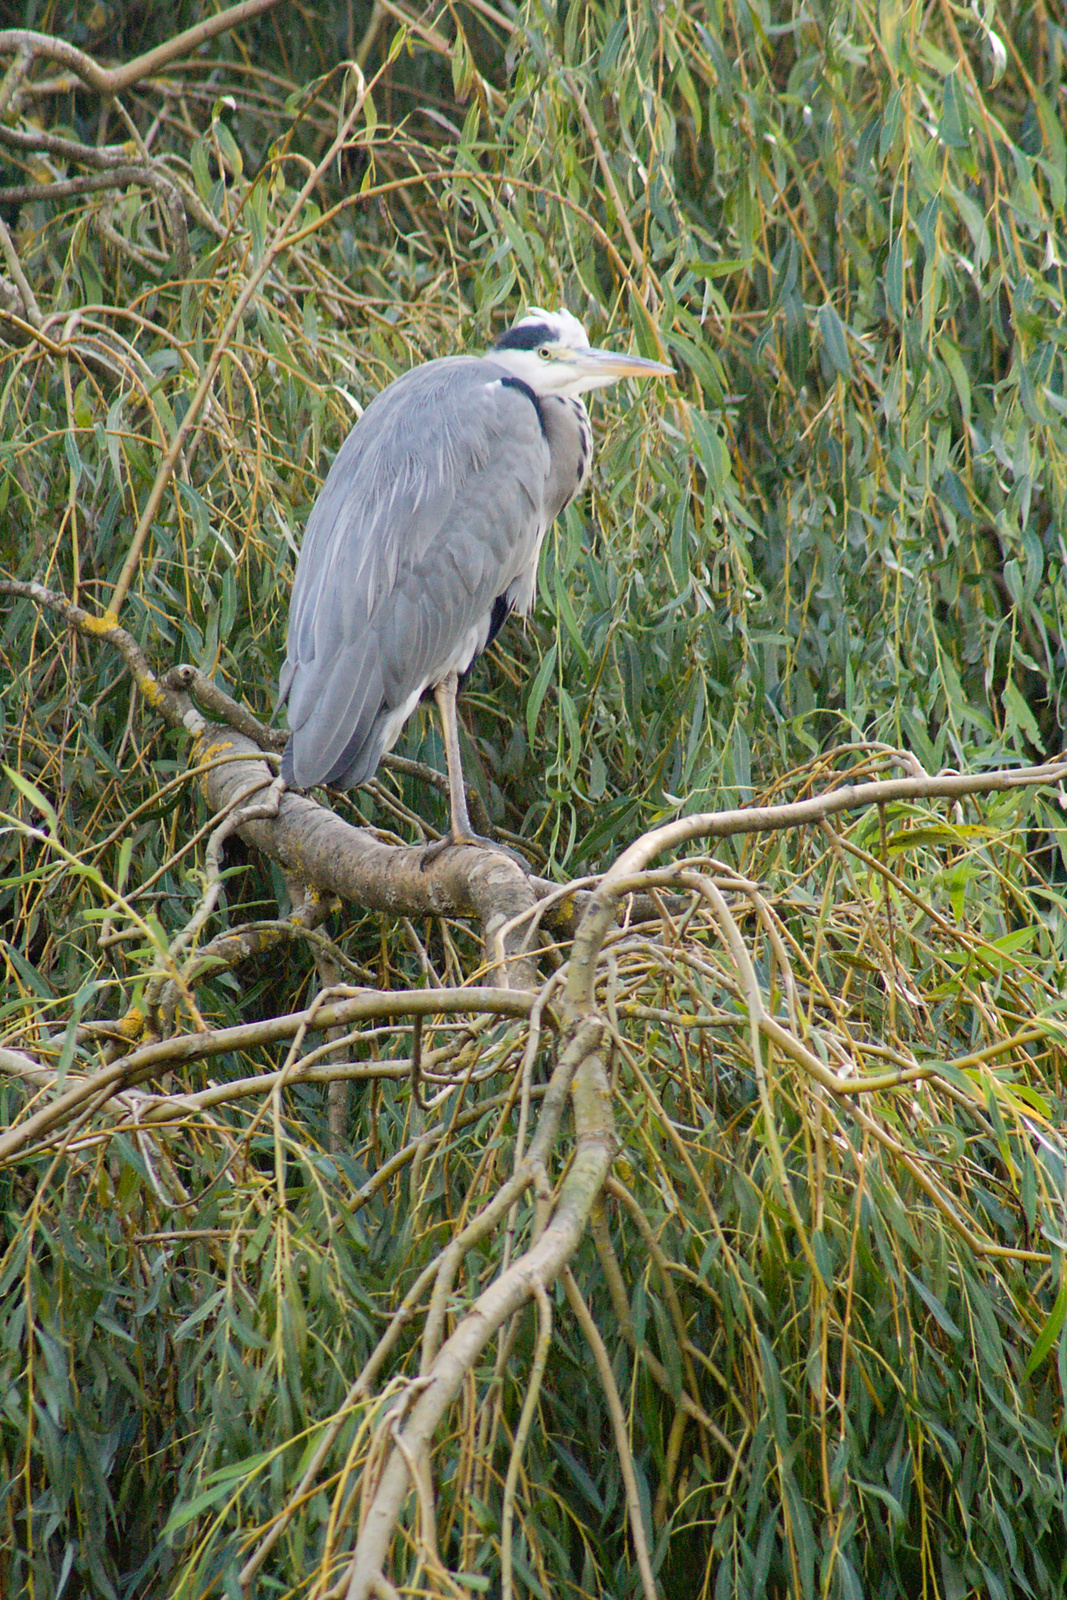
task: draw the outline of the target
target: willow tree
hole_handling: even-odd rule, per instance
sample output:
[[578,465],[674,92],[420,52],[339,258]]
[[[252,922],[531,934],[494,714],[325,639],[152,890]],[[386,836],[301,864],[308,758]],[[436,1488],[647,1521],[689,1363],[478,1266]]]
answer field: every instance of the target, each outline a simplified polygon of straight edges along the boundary
[[[1023,4],[681,6],[297,6],[254,0],[217,14],[183,0],[171,8],[35,7],[0,39],[0,559],[3,563],[3,898],[0,1591],[48,1596],[469,1594],[777,1596],[1062,1595],[1067,1577],[1062,1423],[1065,1364],[1061,689],[1065,552],[1063,31]],[[484,825],[534,860],[533,876],[485,851],[421,855],[445,817],[433,723],[415,716],[381,781],[355,794],[278,794],[273,707],[292,565],[309,505],[358,408],[412,362],[487,343],[523,304],[566,304],[589,328],[675,366],[669,391],[598,399],[595,482],[547,540],[535,617],[507,631],[466,688],[466,763]]]

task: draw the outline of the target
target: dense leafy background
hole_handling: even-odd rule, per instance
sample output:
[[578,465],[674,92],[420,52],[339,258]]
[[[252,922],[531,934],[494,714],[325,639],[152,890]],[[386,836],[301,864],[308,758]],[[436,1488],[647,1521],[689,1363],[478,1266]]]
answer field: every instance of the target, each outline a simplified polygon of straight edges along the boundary
[[[678,382],[598,397],[595,487],[549,538],[535,619],[508,629],[466,694],[471,760],[493,814],[557,875],[598,868],[655,819],[822,783],[819,753],[869,740],[908,748],[932,771],[1038,759],[1062,747],[1065,601],[1065,52],[1053,9],[1025,4],[544,4],[511,15],[480,4],[414,12],[286,3],[122,95],[123,111],[184,197],[188,245],[144,182],[70,196],[47,190],[85,167],[31,141],[36,129],[89,145],[129,138],[119,111],[42,60],[4,118],[27,141],[0,146],[2,214],[42,315],[0,320],[0,562],[104,611],[166,450],[247,276],[355,97],[357,55],[371,89],[354,136],[309,197],[235,334],[150,527],[121,618],[159,668],[188,659],[270,715],[294,552],[317,485],[359,406],[412,361],[487,343],[525,303],[568,304],[594,337],[672,360]],[[871,1092],[868,1125],[783,1057],[764,1082],[744,1023],[751,998],[699,916],[690,953],[620,945],[613,992],[627,1043],[615,1060],[628,1158],[622,1173],[667,1267],[618,1196],[605,1221],[622,1264],[633,1340],[658,1353],[666,1385],[630,1361],[621,1308],[591,1242],[580,1272],[616,1358],[667,1595],[1060,1595],[1067,1581],[1062,1429],[1064,1163],[1059,1131],[1064,945],[1060,810],[1034,793],[951,814],[917,810],[733,858],[767,888],[798,983],[790,1015],[830,1060],[949,1062],[948,1084]],[[353,1109],[352,1154],[329,1156],[320,1089],[193,1110],[156,1143],[129,1134],[31,1151],[4,1172],[0,1589],[44,1596],[232,1593],[238,1546],[293,1490],[307,1438],[340,1407],[396,1289],[413,1281],[464,1202],[507,1169],[508,1123],[493,1098],[430,1163],[358,1205],[352,1196],[419,1125],[402,1079],[370,1083]],[[123,1015],[202,892],[198,795],[177,742],[140,707],[118,657],[20,600],[2,614],[4,761],[46,795],[71,864],[25,827],[41,816],[12,779],[0,792],[5,1037],[62,1070],[95,1058],[70,1021]],[[533,1593],[632,1594],[617,1465],[579,1334],[561,1320],[523,1482],[521,1582]],[[456,1571],[494,1572],[502,1478],[531,1354],[525,1323],[496,1374],[491,1421],[459,1417],[441,1468],[442,1547]],[[198,6],[5,5],[0,22],[57,33],[104,60],[128,60],[199,17]],[[337,1536],[328,1518],[370,1424],[354,1412],[323,1487],[295,1520],[262,1592],[319,1593]],[[389,931],[375,917],[347,929],[349,956],[382,986],[473,970],[462,929]],[[201,985],[200,1009],[218,1023],[299,1004],[310,964],[300,953]],[[236,921],[275,914],[270,869],[232,857],[222,912]],[[772,1012],[782,1004],[783,956],[752,923],[755,981]],[[190,1073],[188,1090],[280,1063],[264,1050]],[[483,1046],[500,1096],[524,1043],[502,1027]],[[406,1035],[378,1032],[358,1043],[363,1060],[406,1059]],[[723,1442],[677,1422],[682,1388],[710,1414]],[[402,749],[439,760],[431,721],[414,718]],[[496,1243],[467,1269],[471,1293],[497,1268]],[[135,931],[105,887],[128,890],[144,924]],[[385,803],[359,794],[352,811],[392,826]],[[435,802],[413,783],[394,792],[427,816]],[[5,1085],[5,1123],[25,1109],[25,1088]]]

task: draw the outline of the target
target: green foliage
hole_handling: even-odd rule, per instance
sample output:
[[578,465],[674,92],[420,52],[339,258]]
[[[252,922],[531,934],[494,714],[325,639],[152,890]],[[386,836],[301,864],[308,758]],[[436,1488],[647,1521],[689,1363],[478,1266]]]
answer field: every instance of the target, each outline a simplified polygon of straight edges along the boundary
[[[328,463],[362,404],[412,361],[486,344],[524,303],[567,304],[600,340],[672,360],[679,381],[597,398],[595,485],[547,540],[536,616],[507,630],[466,691],[472,769],[493,815],[560,874],[598,869],[661,817],[824,785],[835,745],[881,739],[935,768],[1010,765],[1062,745],[1066,494],[1064,30],[1019,0],[923,10],[898,4],[544,4],[509,22],[487,8],[445,8],[407,26],[370,7],[278,7],[109,104],[83,87],[46,91],[47,61],[7,108],[0,187],[35,187],[0,208],[41,317],[0,287],[0,563],[102,615],[130,576],[121,618],[157,670],[186,659],[270,716],[299,532]],[[1062,1393],[1067,1357],[1061,1118],[1064,965],[1061,813],[1019,793],[963,815],[920,808],[730,855],[767,903],[730,891],[753,971],[747,982],[699,894],[684,919],[619,937],[604,969],[625,1160],[602,1227],[575,1266],[616,1364],[664,1593],[715,1596],[1059,1596],[1067,1585]],[[371,1397],[348,1394],[390,1316],[457,1224],[512,1171],[522,1026],[441,1023],[438,1069],[479,1082],[420,1109],[408,1083],[410,1029],[362,1028],[349,1051],[370,1073],[350,1111],[351,1156],[330,1152],[321,1082],[241,1088],[286,1064],[286,1042],[258,1043],[172,1070],[176,1110],[128,1101],[31,1143],[0,1171],[3,1216],[0,1456],[0,1592],[48,1597],[226,1594],[335,1418],[341,1427],[259,1579],[263,1593],[324,1594],[348,1546],[355,1487],[382,1449],[398,1380],[417,1368],[416,1334],[404,1329]],[[86,1025],[134,1017],[203,895],[202,805],[183,750],[138,698],[115,651],[17,598],[2,613],[1,1040],[44,1067],[2,1087],[5,1128],[113,1048]],[[562,1299],[516,1510],[516,1576],[530,1593],[636,1593],[607,1405]],[[472,1590],[498,1565],[505,1472],[535,1343],[529,1314],[475,1374],[436,1457],[441,1556]],[[311,962],[288,947],[255,967],[205,976],[181,1014],[188,1034],[297,1008]],[[381,989],[474,969],[463,929],[403,930],[361,917],[345,946]],[[201,15],[185,3],[169,8],[27,7],[25,24],[129,60]],[[133,125],[181,200],[179,222],[147,180],[67,194],[60,181],[84,169],[31,136],[124,145]],[[276,916],[278,884],[237,852],[228,856],[218,921],[230,926]],[[464,1261],[456,1302],[474,1297],[499,1271],[506,1242],[494,1235]],[[369,88],[345,148],[304,198],[300,189],[358,99],[357,50]],[[401,1583],[423,1585],[413,1511],[398,1542]],[[434,760],[433,728],[413,718],[402,751]],[[230,335],[223,330],[275,240],[280,243]],[[405,805],[433,817],[423,786],[392,778]],[[394,825],[382,802],[358,794],[351,814]],[[804,1054],[752,1023],[757,1001]],[[876,1088],[826,1087],[826,1074],[880,1077]]]
[[[670,921],[635,924],[610,940],[601,979],[622,1148],[603,1214],[574,1264],[615,1362],[664,1594],[769,1595],[1060,1594],[1067,1572],[1061,1437],[1065,1362],[1062,904],[1033,878],[1006,803],[977,825],[903,807],[831,834],[750,844],[735,875],[698,857],[679,863],[673,889],[689,900],[684,940]],[[320,1089],[301,1075],[320,1054],[249,1046],[245,1078],[186,1068],[181,1091],[124,1101],[108,1120],[23,1151],[5,1168],[4,1343],[5,1592],[59,1593],[66,1562],[87,1594],[225,1594],[281,1514],[282,1531],[258,1577],[262,1591],[322,1595],[339,1572],[357,1502],[389,1437],[401,1377],[417,1371],[419,1320],[389,1324],[401,1300],[421,1301],[445,1240],[496,1193],[512,1167],[526,1024],[438,1019],[424,1038],[424,1108],[411,1093],[408,1030],[357,1028],[347,1043],[361,1070],[350,1153],[326,1154]],[[621,1474],[605,1400],[558,1289],[555,1334],[522,1467],[515,1568],[531,1592],[633,1593]],[[440,1557],[455,1574],[497,1570],[505,1470],[533,1351],[529,1313],[477,1365],[436,1452]],[[466,1252],[450,1297],[458,1313],[533,1236],[535,1209],[520,1206],[511,1236],[489,1234]],[[416,1527],[405,1528],[395,1557],[405,1593],[420,1587]],[[369,1391],[352,1388],[384,1332],[392,1339],[386,1379]],[[310,1494],[303,1475],[321,1447]]]

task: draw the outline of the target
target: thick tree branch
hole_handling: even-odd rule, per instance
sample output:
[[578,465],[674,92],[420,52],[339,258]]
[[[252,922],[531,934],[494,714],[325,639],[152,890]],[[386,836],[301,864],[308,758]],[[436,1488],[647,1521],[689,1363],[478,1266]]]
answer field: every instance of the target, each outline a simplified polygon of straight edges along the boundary
[[[236,830],[247,842],[281,865],[289,877],[370,910],[411,917],[450,916],[476,918],[483,930],[487,960],[508,987],[532,990],[538,985],[536,959],[527,952],[526,919],[536,905],[537,891],[513,860],[491,851],[467,846],[447,850],[427,865],[422,847],[399,847],[382,843],[370,830],[354,827],[306,796],[285,792],[274,815],[245,819]],[[277,744],[276,735],[193,668],[182,665],[157,678],[135,638],[110,615],[101,619],[38,583],[0,581],[0,593],[29,599],[57,613],[82,634],[106,641],[120,652],[146,702],[173,728],[194,734],[194,760],[205,767],[200,780],[209,808],[218,815],[238,806],[251,784],[268,785],[275,775],[264,757],[263,743]],[[243,730],[207,722],[190,697],[190,691]]]
[[[405,916],[457,916],[477,919],[483,930],[490,961],[496,930],[536,903],[536,893],[519,867],[510,858],[485,849],[466,846],[448,849],[426,866],[424,849],[383,844],[369,829],[357,828],[302,794],[284,792],[276,816],[244,822],[238,830],[246,841],[279,862],[291,877],[370,910]],[[197,758],[208,765],[202,780],[205,796],[213,811],[224,810],[257,775],[268,781],[272,775],[255,743],[230,729],[207,724],[198,737]],[[534,988],[537,970],[517,933],[512,935],[503,952],[501,979],[509,987]]]

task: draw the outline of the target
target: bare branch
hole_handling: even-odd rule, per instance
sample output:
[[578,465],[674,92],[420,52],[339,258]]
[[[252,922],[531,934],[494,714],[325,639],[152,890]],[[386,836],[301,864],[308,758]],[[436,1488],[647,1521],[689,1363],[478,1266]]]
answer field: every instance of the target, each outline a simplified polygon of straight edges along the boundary
[[[750,807],[716,813],[699,813],[670,822],[641,836],[621,854],[592,894],[575,937],[568,975],[567,1004],[578,1013],[592,1009],[592,989],[597,958],[620,898],[633,888],[645,886],[639,875],[655,857],[697,839],[714,839],[749,833],[797,829],[815,824],[840,813],[902,802],[940,798],[954,799],[1036,786],[1059,787],[1067,778],[1067,761],[1059,760],[1038,766],[1001,769],[973,774],[951,772],[853,784],[846,781],[820,795],[781,805]],[[901,753],[900,762],[914,769],[914,760]]]
[[[48,183],[0,187],[0,202],[10,204],[43,199],[53,200],[101,190],[116,189],[132,183],[144,183],[156,192],[167,216],[175,254],[175,262],[179,276],[186,277],[191,270],[191,256],[182,198],[177,188],[157,166],[150,164],[112,166],[97,173]],[[89,147],[74,146],[79,152]]]
[[32,289],[26,277],[13,242],[4,221],[0,217],[0,249],[22,301],[26,318],[35,328],[40,326],[43,319]]
[[501,1600],[513,1600],[512,1528],[514,1504],[522,1455],[538,1403],[552,1337],[552,1307],[544,1285],[535,1279],[532,1288],[538,1311],[538,1332],[526,1393],[508,1464],[501,1511]]
[[186,1034],[147,1043],[68,1088],[40,1110],[0,1135],[0,1165],[17,1155],[29,1144],[67,1122],[91,1100],[101,1097],[104,1101],[121,1089],[144,1081],[169,1068],[291,1038],[308,1029],[326,1029],[359,1021],[423,1015],[478,1015],[525,1016],[534,1002],[534,995],[508,989],[472,987],[468,988],[385,992],[373,990],[353,992],[349,997],[316,1004],[302,1011],[227,1028]]
[[205,42],[272,7],[278,0],[243,0],[224,12],[210,16],[123,66],[109,69],[100,66],[96,60],[63,39],[25,29],[0,30],[0,53],[17,52],[20,60],[27,64],[36,57],[55,60],[77,75],[86,85],[104,95],[116,95],[138,82],[157,73],[173,62],[193,54]]
[[214,720],[228,725],[265,751],[281,751],[289,737],[283,730],[271,729],[193,665],[181,664],[170,669],[161,680],[163,687],[190,695],[199,708]]
[[[426,865],[424,849],[383,844],[369,829],[356,828],[309,798],[289,791],[283,795],[276,818],[251,820],[240,827],[242,838],[282,864],[288,876],[371,910],[413,917],[425,915],[475,917],[483,929],[490,962],[496,930],[535,902],[535,891],[519,867],[510,858],[482,848],[465,846],[449,849]],[[197,759],[211,764],[202,781],[207,802],[215,812],[222,810],[247,785],[262,754],[251,741],[229,730],[208,724],[198,736]],[[506,946],[502,962],[495,962],[508,986],[531,988],[536,986],[536,965],[517,938]],[[265,763],[257,776],[271,777]]]

